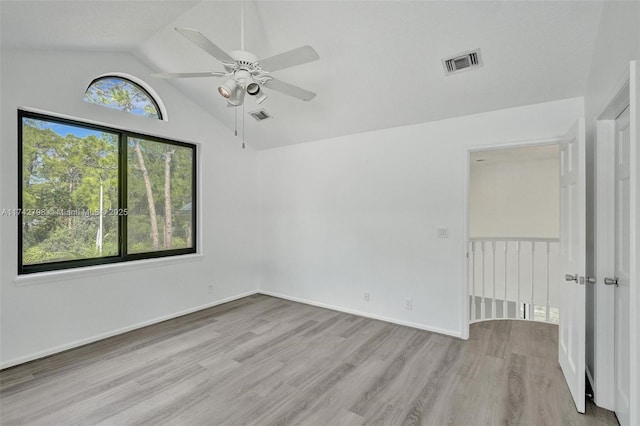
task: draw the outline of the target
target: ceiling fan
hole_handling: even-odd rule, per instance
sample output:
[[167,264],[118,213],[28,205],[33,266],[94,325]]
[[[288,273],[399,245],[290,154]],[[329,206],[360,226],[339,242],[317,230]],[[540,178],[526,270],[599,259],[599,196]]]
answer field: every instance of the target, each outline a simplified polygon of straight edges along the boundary
[[226,52],[219,47],[198,31],[194,29],[178,27],[175,30],[222,63],[225,72],[157,73],[151,75],[160,78],[171,78],[228,77],[228,79],[218,87],[219,94],[227,100],[228,106],[233,107],[243,104],[245,93],[255,98],[257,103],[261,104],[267,97],[262,88],[267,88],[304,101],[309,101],[315,97],[315,93],[277,79],[271,76],[271,72],[318,60],[320,55],[310,46],[304,46],[261,60],[254,54],[244,49],[244,8],[243,6],[241,36],[241,50]]

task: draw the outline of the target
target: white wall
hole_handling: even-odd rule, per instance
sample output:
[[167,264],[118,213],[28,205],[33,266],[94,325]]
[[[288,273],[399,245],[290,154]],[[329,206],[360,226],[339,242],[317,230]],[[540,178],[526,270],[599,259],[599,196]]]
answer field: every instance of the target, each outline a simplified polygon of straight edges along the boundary
[[[262,291],[386,318],[457,336],[465,336],[467,326],[462,307],[466,293],[465,268],[466,189],[468,170],[468,149],[520,141],[561,137],[583,112],[583,98],[566,100],[348,136],[268,150],[259,152],[262,220],[263,265]],[[436,227],[449,227],[449,239],[435,238]],[[413,311],[403,309],[404,298],[413,298]],[[363,302],[364,291],[370,291],[371,302]]]
[[469,234],[470,238],[493,237],[559,238],[559,170],[557,157],[533,160],[472,162],[469,189]]
[[[28,107],[150,134],[199,144],[200,164],[200,256],[147,261],[49,274],[16,281],[17,261],[17,218],[1,217],[0,266],[1,328],[0,363],[4,367],[77,344],[244,294],[255,292],[258,287],[259,231],[256,154],[252,149],[241,150],[238,141],[209,114],[185,98],[166,82],[149,78],[150,70],[131,55],[126,53],[86,52],[19,51],[3,49],[1,53],[1,181],[0,208],[17,208],[17,107]],[[144,80],[154,88],[167,106],[169,122],[162,122],[84,103],[82,97],[87,86],[95,76],[114,71],[129,73]],[[207,292],[211,283],[214,292]]]
[[[613,409],[613,291],[602,283],[602,278],[608,275],[612,270],[595,270],[596,260],[595,255],[597,247],[604,246],[605,242],[595,240],[596,225],[601,226],[600,219],[591,213],[604,201],[597,198],[605,194],[596,194],[596,169],[610,168],[612,165],[604,164],[596,158],[596,141],[595,134],[596,120],[612,100],[625,80],[629,80],[629,61],[640,59],[640,2],[604,2],[604,4],[585,95],[585,113],[587,128],[587,172],[588,186],[591,190],[587,194],[587,245],[587,274],[598,277],[598,285],[587,287],[587,365],[595,381],[595,400],[598,405]],[[640,365],[636,365],[632,375],[635,379],[635,394],[636,402],[640,397],[638,390],[640,386]],[[640,412],[637,404],[632,405],[631,424],[640,424]]]

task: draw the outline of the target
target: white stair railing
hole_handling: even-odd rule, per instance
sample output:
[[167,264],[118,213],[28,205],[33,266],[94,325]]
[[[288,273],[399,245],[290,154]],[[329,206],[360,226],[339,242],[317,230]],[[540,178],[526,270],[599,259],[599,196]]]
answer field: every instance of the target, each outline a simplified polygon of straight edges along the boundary
[[474,322],[483,320],[513,318],[558,323],[558,278],[559,239],[529,238],[522,238],[476,238],[470,239],[468,248],[470,321]]

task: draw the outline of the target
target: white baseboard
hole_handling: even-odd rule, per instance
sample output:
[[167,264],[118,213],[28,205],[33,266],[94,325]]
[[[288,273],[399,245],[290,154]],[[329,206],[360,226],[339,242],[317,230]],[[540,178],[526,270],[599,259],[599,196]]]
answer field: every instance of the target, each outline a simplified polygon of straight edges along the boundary
[[361,311],[345,308],[334,305],[317,302],[301,298],[289,296],[279,293],[260,289],[258,293],[283,299],[337,311],[382,321],[395,324],[409,327],[450,336],[462,339],[462,334],[461,332],[438,328],[419,323],[405,321]]
[[133,325],[114,330],[87,338],[79,340],[42,351],[13,359],[0,363],[0,369],[4,369],[51,355],[111,337],[141,328],[185,315],[239,299],[256,294],[258,291],[251,291],[216,301],[193,308],[160,317]]
[[256,294],[262,294],[296,302],[373,319],[450,336],[457,338],[463,338],[460,332],[433,327],[423,324],[410,322],[333,305],[290,296],[265,290],[256,290],[247,292],[182,311],[104,333],[31,354],[13,359],[0,363],[0,369],[4,369],[52,355],[124,333],[185,315]]

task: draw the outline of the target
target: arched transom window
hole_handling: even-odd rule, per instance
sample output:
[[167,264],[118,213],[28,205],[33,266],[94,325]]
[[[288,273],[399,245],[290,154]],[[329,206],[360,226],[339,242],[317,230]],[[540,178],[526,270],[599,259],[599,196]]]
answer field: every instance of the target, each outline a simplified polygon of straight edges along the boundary
[[84,96],[84,101],[119,110],[128,112],[132,114],[154,118],[162,120],[163,118],[159,103],[149,92],[139,84],[125,77],[112,75],[97,77],[88,87]]

